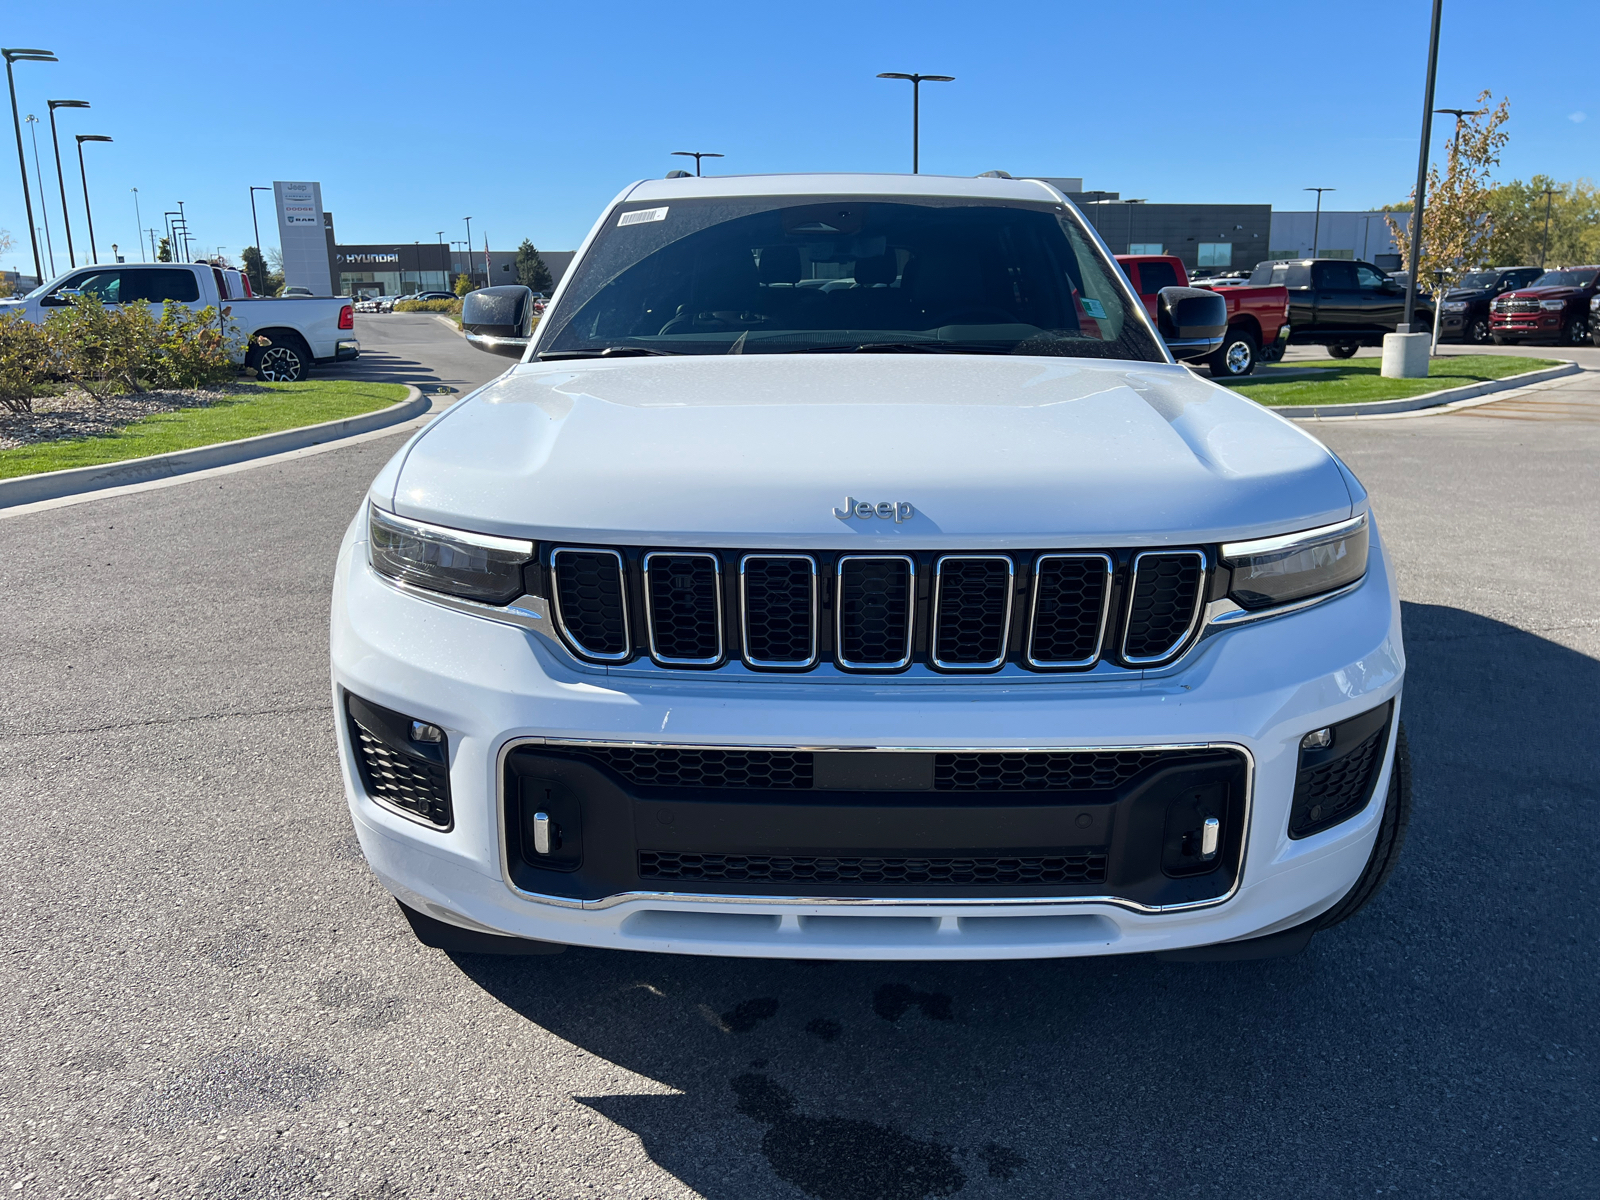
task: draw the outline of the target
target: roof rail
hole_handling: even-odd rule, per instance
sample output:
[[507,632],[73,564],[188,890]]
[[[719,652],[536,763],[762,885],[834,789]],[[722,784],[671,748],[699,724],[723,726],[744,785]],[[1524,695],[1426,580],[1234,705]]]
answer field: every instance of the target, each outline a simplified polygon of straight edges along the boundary
[[976,176],[978,178],[990,178],[1010,179],[1014,178],[1006,171],[996,169],[983,172]]

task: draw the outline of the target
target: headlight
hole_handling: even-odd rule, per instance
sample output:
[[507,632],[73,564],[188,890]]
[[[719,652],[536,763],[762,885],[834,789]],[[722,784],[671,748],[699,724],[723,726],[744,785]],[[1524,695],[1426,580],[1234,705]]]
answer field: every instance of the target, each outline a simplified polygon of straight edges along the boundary
[[1231,568],[1230,598],[1247,610],[1257,610],[1306,598],[1344,587],[1364,577],[1368,553],[1368,522],[1366,513],[1350,521],[1278,537],[1222,545],[1221,560]]
[[378,573],[418,587],[493,604],[505,604],[524,593],[523,568],[534,559],[534,544],[530,541],[493,536],[431,525],[390,514],[369,504],[369,562]]
[[1446,301],[1443,305],[1443,311],[1448,312],[1460,312],[1465,311],[1468,306],[1467,302],[1461,301]]
[[1548,312],[1558,312],[1564,309],[1566,305],[1566,300],[1542,300],[1540,304],[1541,309]]

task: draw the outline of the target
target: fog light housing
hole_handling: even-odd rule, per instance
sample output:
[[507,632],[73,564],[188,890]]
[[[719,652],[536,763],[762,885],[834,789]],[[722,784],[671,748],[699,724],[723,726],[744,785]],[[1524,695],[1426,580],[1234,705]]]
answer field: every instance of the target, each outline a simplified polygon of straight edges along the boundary
[[1324,749],[1331,745],[1333,740],[1332,728],[1326,727],[1308,733],[1301,739],[1301,748],[1309,750]]
[[419,721],[411,721],[409,739],[414,742],[435,744],[444,742],[444,733],[442,729],[435,725]]

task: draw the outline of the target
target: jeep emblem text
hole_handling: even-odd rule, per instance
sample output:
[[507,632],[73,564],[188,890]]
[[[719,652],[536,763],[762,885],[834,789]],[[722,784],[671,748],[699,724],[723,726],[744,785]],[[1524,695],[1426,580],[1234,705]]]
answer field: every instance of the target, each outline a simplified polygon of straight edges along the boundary
[[899,524],[914,517],[914,507],[908,502],[877,502],[858,501],[847,495],[843,508],[832,508],[833,515],[840,520],[848,520],[852,518],[869,519],[875,517],[883,519],[892,519]]

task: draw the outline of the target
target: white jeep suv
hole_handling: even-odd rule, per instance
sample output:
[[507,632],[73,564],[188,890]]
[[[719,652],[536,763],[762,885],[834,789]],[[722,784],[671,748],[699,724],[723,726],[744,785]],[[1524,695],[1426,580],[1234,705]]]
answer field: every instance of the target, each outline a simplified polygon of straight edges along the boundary
[[429,944],[460,950],[545,953],[567,944],[696,954],[869,959],[972,959],[1158,952],[1225,959],[1285,954],[1367,902],[1394,866],[1411,801],[1399,710],[1404,664],[1395,582],[1363,487],[1308,433],[1174,361],[1211,352],[1221,334],[1215,295],[1170,288],[1153,322],[1089,223],[1050,185],[1010,179],[815,175],[671,180],[632,185],[603,213],[535,330],[526,288],[490,288],[469,296],[464,321],[473,343],[521,361],[428,425],[379,472],[340,549],[330,628],[335,707],[348,802],[365,857]]

